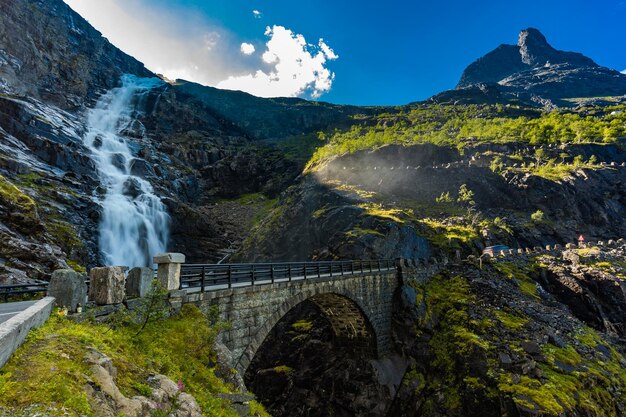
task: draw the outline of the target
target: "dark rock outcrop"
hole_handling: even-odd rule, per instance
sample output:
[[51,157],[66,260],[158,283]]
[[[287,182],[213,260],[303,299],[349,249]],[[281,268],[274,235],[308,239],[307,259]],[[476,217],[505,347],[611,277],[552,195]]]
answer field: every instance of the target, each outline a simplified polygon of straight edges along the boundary
[[426,258],[430,256],[430,246],[427,240],[420,236],[418,230],[410,225],[403,225],[390,219],[380,218],[369,214],[365,208],[358,205],[364,202],[357,197],[335,190],[320,182],[313,176],[309,176],[297,185],[293,186],[282,196],[279,206],[254,230],[235,258],[249,261],[274,260],[289,260],[316,259],[321,260],[344,259],[390,259],[398,256],[411,259]]

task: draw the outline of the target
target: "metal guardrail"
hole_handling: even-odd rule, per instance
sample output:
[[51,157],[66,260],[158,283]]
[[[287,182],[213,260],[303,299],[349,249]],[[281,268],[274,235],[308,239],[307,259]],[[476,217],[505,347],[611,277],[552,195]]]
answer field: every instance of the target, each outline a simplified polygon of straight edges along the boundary
[[[8,302],[10,296],[17,296],[27,294],[46,293],[48,288],[49,284],[48,282],[41,282],[43,283],[26,284],[0,285],[0,299],[4,302]],[[89,280],[85,280],[85,284],[89,287]]]
[[0,295],[4,302],[8,302],[10,296],[29,294],[42,293],[47,293],[48,283],[32,284],[27,284],[5,285],[0,285]]
[[[250,286],[325,277],[336,278],[369,274],[377,272],[388,272],[396,270],[396,260],[362,260],[273,263],[219,264],[182,264],[180,288],[199,288],[202,292],[226,288]],[[45,282],[36,284],[0,285],[0,299],[8,303],[9,297],[26,294],[46,293],[49,283]],[[89,285],[88,279],[85,284]]]
[[200,288],[200,292],[236,287],[241,287],[309,279],[326,277],[339,278],[346,276],[364,275],[379,272],[385,272],[396,271],[396,265],[395,260],[356,260],[352,261],[289,262],[285,263],[225,264],[183,264],[181,271],[181,289],[188,288]]

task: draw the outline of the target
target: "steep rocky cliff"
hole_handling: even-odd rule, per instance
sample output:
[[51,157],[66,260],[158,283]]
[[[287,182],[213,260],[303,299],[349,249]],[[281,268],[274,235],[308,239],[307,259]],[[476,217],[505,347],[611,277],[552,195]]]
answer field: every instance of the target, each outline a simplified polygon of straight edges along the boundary
[[122,52],[111,44],[83,18],[72,10],[61,0],[32,1],[28,0],[5,0],[0,5],[0,40],[0,87],[7,92],[26,95],[49,102],[64,109],[75,109],[86,103],[90,103],[100,94],[118,84],[120,76],[125,72],[141,76],[153,76],[140,62]]

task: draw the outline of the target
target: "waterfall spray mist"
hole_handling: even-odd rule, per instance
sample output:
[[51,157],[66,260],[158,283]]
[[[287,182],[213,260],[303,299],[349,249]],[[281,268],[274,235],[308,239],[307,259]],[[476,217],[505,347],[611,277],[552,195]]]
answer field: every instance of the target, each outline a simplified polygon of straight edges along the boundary
[[122,78],[122,86],[111,90],[102,96],[88,115],[87,126],[84,143],[91,151],[102,184],[106,190],[102,203],[102,215],[99,228],[100,236],[100,250],[106,265],[147,266],[152,264],[151,257],[157,253],[165,251],[169,233],[169,218],[164,205],[148,181],[131,173],[131,166],[135,159],[127,142],[121,133],[135,121],[143,97],[153,88],[163,85],[162,80],[140,78],[125,74]]

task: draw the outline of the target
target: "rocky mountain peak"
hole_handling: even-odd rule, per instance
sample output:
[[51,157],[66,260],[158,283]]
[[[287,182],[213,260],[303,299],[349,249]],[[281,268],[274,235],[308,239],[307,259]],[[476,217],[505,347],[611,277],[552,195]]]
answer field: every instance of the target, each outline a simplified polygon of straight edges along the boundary
[[557,51],[548,43],[546,37],[537,29],[531,27],[520,32],[518,39],[518,46],[522,62],[528,65],[534,65],[540,61],[545,57],[552,55]]
[[[485,100],[491,102],[512,99],[543,104],[547,102],[562,104],[562,98],[620,96],[626,94],[626,76],[615,70],[599,66],[591,59],[579,53],[558,50],[550,45],[545,37],[537,28],[526,28],[519,33],[517,45],[503,44],[475,61],[465,69],[457,86],[457,94],[446,93],[445,97],[452,96],[464,100],[461,96],[469,94],[477,100]],[[491,85],[490,91],[496,94],[488,97],[484,97],[485,85]]]

